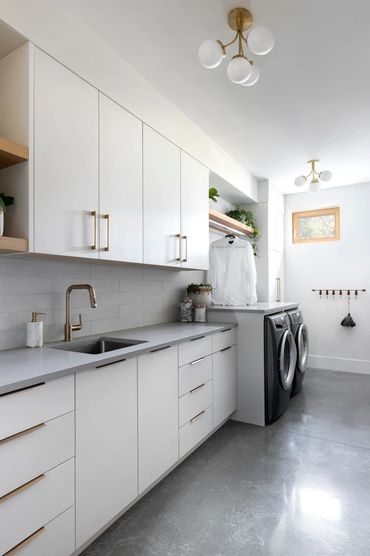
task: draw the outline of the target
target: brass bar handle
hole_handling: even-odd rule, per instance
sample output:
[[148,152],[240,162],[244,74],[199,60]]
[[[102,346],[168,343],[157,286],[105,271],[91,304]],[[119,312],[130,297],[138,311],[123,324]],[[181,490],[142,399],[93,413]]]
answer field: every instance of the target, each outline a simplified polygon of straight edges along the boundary
[[192,423],[202,416],[204,413],[205,415],[205,411],[207,410],[204,410],[202,411],[190,420],[191,424]]
[[201,358],[195,360],[190,363],[190,365],[195,365],[205,360],[205,357],[201,357]]
[[94,211],[91,211],[90,215],[93,217],[94,221],[94,242],[92,246],[91,247],[92,250],[96,250],[97,248],[97,212],[95,209]]
[[37,425],[36,425],[24,430],[4,438],[0,440],[0,445],[4,444],[15,439],[32,432],[42,428],[46,426],[46,423],[41,423]]
[[182,262],[187,262],[188,258],[188,237],[189,236],[185,235],[181,237],[183,238],[181,239],[185,240],[185,258],[182,259]]
[[45,531],[45,527],[41,527],[33,533],[4,554],[4,556],[11,556],[15,555],[18,551],[19,550],[23,548],[38,537]]
[[45,478],[45,474],[41,474],[35,478],[30,481],[27,482],[6,494],[1,497],[0,498],[0,504],[22,492],[26,490],[39,482]]
[[205,383],[202,384],[196,387],[191,390],[190,389],[190,394],[191,394],[196,391],[204,387],[205,385]]
[[176,237],[178,241],[178,256],[176,257],[176,261],[181,261],[181,234],[176,234]]
[[106,220],[107,226],[107,243],[105,249],[104,247],[104,251],[108,252],[110,249],[110,216],[107,212],[107,214],[104,214],[103,218]]

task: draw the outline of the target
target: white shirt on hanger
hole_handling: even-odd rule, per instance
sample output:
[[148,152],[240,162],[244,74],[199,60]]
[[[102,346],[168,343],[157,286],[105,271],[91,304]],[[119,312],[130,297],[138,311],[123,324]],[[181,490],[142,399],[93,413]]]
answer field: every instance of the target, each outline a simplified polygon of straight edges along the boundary
[[210,245],[210,266],[208,276],[208,281],[213,287],[212,300],[214,304],[220,305],[237,306],[252,305],[257,302],[256,285],[256,272],[255,259],[252,246],[247,240],[240,239],[237,237],[231,239],[226,237],[215,241]]

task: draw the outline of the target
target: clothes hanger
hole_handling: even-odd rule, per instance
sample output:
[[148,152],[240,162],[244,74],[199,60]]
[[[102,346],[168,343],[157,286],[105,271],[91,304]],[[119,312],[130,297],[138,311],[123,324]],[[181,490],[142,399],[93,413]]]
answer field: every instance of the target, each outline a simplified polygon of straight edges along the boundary
[[230,239],[229,244],[233,244],[234,241],[236,237],[234,234],[226,234],[225,237],[225,239],[228,238]]

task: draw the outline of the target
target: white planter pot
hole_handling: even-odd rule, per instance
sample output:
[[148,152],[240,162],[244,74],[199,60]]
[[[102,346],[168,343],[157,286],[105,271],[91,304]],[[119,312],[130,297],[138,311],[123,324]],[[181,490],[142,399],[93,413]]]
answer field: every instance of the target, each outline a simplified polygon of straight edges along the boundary
[[191,296],[194,305],[203,305],[210,306],[211,304],[211,293],[209,292],[202,292],[198,294],[194,294]]
[[0,237],[3,236],[4,230],[4,211],[0,211]]

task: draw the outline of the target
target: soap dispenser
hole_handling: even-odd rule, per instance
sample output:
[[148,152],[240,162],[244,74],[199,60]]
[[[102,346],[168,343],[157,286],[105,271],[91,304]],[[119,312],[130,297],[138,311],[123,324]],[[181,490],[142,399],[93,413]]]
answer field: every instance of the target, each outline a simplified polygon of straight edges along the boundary
[[32,312],[32,318],[31,322],[27,322],[27,347],[43,347],[43,321],[38,320],[38,316],[46,314],[44,313]]

